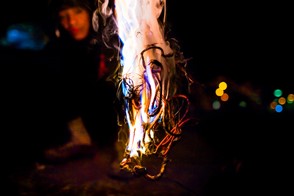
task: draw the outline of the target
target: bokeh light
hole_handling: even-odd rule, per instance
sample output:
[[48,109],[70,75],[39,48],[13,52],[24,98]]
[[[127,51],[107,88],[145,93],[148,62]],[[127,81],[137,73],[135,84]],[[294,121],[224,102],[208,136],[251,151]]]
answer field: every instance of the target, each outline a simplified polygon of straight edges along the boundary
[[226,101],[228,101],[229,97],[230,96],[226,93],[222,93],[224,94],[220,97],[221,100],[225,102]]
[[215,94],[220,97],[224,94],[224,91],[222,89],[218,88],[215,90]]
[[281,89],[275,89],[274,92],[273,92],[275,97],[281,97],[283,93]]
[[275,111],[279,113],[283,111],[283,106],[282,106],[278,104],[277,106],[276,104]]
[[219,88],[223,90],[226,90],[227,88],[227,83],[223,81],[219,83]]
[[217,100],[215,100],[214,102],[213,100],[212,107],[215,111],[216,110],[220,109],[221,105],[219,101]]

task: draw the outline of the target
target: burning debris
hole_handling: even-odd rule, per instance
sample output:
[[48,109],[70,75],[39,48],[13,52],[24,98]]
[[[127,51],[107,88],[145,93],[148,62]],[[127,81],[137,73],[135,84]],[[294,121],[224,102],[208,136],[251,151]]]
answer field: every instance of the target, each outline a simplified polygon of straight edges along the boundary
[[[118,43],[115,47],[118,52],[118,66],[113,76],[117,85],[117,95],[120,105],[121,114],[118,119],[118,123],[120,127],[118,140],[124,145],[124,153],[123,158],[120,164],[121,168],[128,170],[137,175],[143,175],[150,179],[157,179],[163,174],[168,161],[167,156],[170,149],[173,143],[180,139],[183,125],[188,121],[187,115],[189,106],[189,101],[186,95],[192,82],[186,71],[187,60],[184,57],[176,40],[174,39],[167,39],[166,27],[166,0],[116,0],[113,2],[99,0],[96,15],[100,15],[103,19],[105,26],[109,25],[109,28],[104,27],[106,42],[109,42],[111,35],[118,35]],[[162,159],[161,165],[158,174],[152,175],[143,164],[144,159],[155,155]]]

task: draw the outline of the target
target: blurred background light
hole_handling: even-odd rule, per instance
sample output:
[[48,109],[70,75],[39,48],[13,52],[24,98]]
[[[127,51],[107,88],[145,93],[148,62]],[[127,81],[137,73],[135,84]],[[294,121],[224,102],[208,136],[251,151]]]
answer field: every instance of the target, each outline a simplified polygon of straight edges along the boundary
[[276,104],[275,111],[279,113],[283,111],[283,106],[282,106],[278,104],[277,106]]
[[18,24],[13,24],[8,27],[6,31],[6,35],[2,39],[1,37],[0,43],[2,46],[12,48],[24,50],[40,50],[44,48],[48,41],[48,38],[44,32],[39,28],[36,25],[24,23],[20,23]]
[[274,92],[273,92],[275,97],[279,97],[282,96],[282,90],[280,89],[275,89]]
[[219,110],[221,106],[220,102],[218,100],[214,100],[216,101],[213,101],[212,106],[214,110]]

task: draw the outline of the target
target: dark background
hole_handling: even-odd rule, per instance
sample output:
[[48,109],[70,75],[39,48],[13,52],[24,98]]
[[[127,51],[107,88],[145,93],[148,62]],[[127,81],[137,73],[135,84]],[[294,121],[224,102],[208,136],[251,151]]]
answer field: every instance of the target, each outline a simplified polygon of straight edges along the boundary
[[[233,86],[231,94],[232,104],[228,104],[232,111],[239,111],[237,102],[244,98],[250,101],[251,95],[257,93],[260,99],[260,103],[253,103],[249,110],[254,113],[261,108],[265,113],[276,114],[268,109],[270,102],[274,100],[273,91],[277,88],[282,89],[284,96],[294,91],[293,72],[293,38],[292,17],[293,13],[290,9],[290,5],[280,3],[232,2],[185,2],[169,0],[167,4],[167,22],[171,28],[170,36],[175,37],[179,42],[184,55],[189,60],[187,67],[195,82],[195,93],[191,95],[192,102],[198,104],[197,107],[202,108],[202,101],[212,100],[215,98],[214,91],[218,84],[219,78],[223,79]],[[29,93],[36,95],[38,80],[42,80],[42,62],[29,51],[14,51],[7,54],[1,52],[2,66],[5,75],[4,88],[8,89],[5,97],[10,101],[11,106],[19,110],[18,105],[24,107],[19,116],[29,108],[29,104],[36,105],[37,98],[31,99]],[[12,1],[2,2],[1,21],[1,37],[5,37],[6,30],[13,24],[29,23],[46,31],[48,30],[47,16],[47,0],[31,1]],[[293,104],[285,112],[290,118],[293,114]],[[245,87],[248,95],[240,95],[240,91]],[[198,92],[198,84],[205,88]],[[266,122],[269,120],[262,115]]]
[[[283,114],[277,114],[268,110],[269,103],[273,100],[273,90],[280,87],[285,93],[294,93],[293,68],[293,12],[289,3],[251,2],[214,2],[180,1],[168,0],[167,5],[167,21],[172,27],[172,36],[178,39],[186,58],[191,58],[188,64],[188,68],[196,82],[208,88],[192,95],[192,101],[197,104],[204,100],[210,100],[217,85],[216,81],[220,77],[234,84],[236,89],[230,95],[237,100],[244,97],[235,95],[243,85],[249,83],[253,89],[258,89],[261,100],[261,106],[253,103],[249,110],[242,111],[234,102],[218,112],[212,112],[199,117],[204,117],[197,130],[213,147],[222,151],[230,157],[235,157],[249,161],[250,169],[252,164],[255,172],[261,175],[265,174],[262,180],[271,181],[273,175],[277,175],[276,181],[284,180],[284,175],[291,177],[290,172],[292,167],[289,158],[292,152],[293,106]],[[3,149],[12,161],[5,161],[8,165],[13,163],[18,166],[19,158],[27,158],[28,152],[34,151],[36,146],[41,143],[44,136],[35,118],[40,110],[38,96],[38,81],[42,79],[42,70],[39,66],[40,62],[35,60],[35,54],[25,51],[15,51],[11,52],[1,51],[0,57],[2,81],[1,89],[4,120],[7,124],[4,135],[5,140]],[[34,1],[28,0],[26,1],[11,1],[1,2],[0,23],[1,37],[5,37],[6,30],[11,25],[21,23],[29,23],[47,29],[48,25],[46,21],[47,11],[47,0]],[[259,168],[263,168],[261,173]]]
[[[218,78],[223,78],[235,85],[235,93],[245,84],[249,84],[252,91],[251,94],[255,93],[259,93],[263,107],[267,108],[270,102],[274,99],[273,94],[274,89],[278,88],[282,89],[285,95],[292,93],[294,89],[293,74],[293,29],[291,26],[293,13],[290,9],[290,5],[283,3],[230,2],[196,2],[190,3],[171,0],[167,2],[167,23],[171,26],[171,31],[170,35],[178,40],[181,46],[184,56],[189,59],[187,67],[196,83],[208,87],[211,94],[217,85]],[[15,24],[29,23],[46,31],[48,30],[47,15],[47,0],[34,1],[31,0],[27,1],[12,1],[2,2],[1,21],[1,37],[5,38],[7,28]],[[14,53],[2,53],[2,69],[11,71],[8,75],[10,83],[15,77],[17,80],[14,86],[18,86],[18,81],[26,82],[27,79],[31,78],[38,79],[42,78],[38,62],[30,52],[24,51],[17,51]],[[290,111],[292,115],[293,105]],[[23,75],[28,74],[27,78]],[[9,74],[13,74],[10,78]],[[32,80],[30,84],[34,84]]]
[[[173,34],[180,42],[186,58],[192,58],[190,65],[199,80],[207,81],[216,75],[222,74],[226,74],[231,77],[241,80],[250,80],[262,85],[281,86],[293,85],[290,79],[292,75],[290,69],[293,62],[291,55],[293,51],[293,31],[291,27],[291,16],[293,15],[290,9],[290,5],[280,3],[276,4],[267,3],[245,2],[194,2],[190,4],[186,2],[174,1],[167,1],[167,21],[171,26]],[[49,27],[46,23],[47,9],[47,0],[34,1],[30,0],[28,1],[12,1],[2,2],[1,21],[1,35],[5,36],[5,30],[10,24],[29,22],[45,28]]]

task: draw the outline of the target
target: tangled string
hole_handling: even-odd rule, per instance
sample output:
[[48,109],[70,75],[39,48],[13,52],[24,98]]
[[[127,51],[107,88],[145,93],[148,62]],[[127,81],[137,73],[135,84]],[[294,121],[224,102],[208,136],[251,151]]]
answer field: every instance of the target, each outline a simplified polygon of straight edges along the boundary
[[[183,125],[190,119],[187,116],[189,109],[189,100],[185,94],[177,94],[180,86],[179,81],[182,74],[177,72],[176,66],[174,68],[168,63],[175,60],[174,54],[165,54],[161,48],[153,45],[142,51],[141,58],[143,69],[142,75],[139,77],[141,82],[136,84],[129,75],[122,79],[120,87],[123,99],[123,110],[125,114],[119,133],[119,139],[125,146],[125,151],[123,159],[120,164],[121,168],[128,170],[137,175],[143,175],[150,179],[157,179],[163,175],[168,160],[167,156],[174,142],[180,140]],[[146,114],[146,120],[141,121],[143,132],[142,139],[133,144],[137,147],[136,155],[132,156],[132,149],[133,145],[130,145],[134,136],[130,132],[136,120],[141,119],[143,114]],[[143,160],[152,155],[162,159],[161,166],[157,174],[150,174],[146,167],[142,165]],[[149,52],[148,56],[159,50],[161,55],[155,59],[149,60],[148,65],[145,60],[147,51]],[[133,134],[138,134],[135,128]]]

